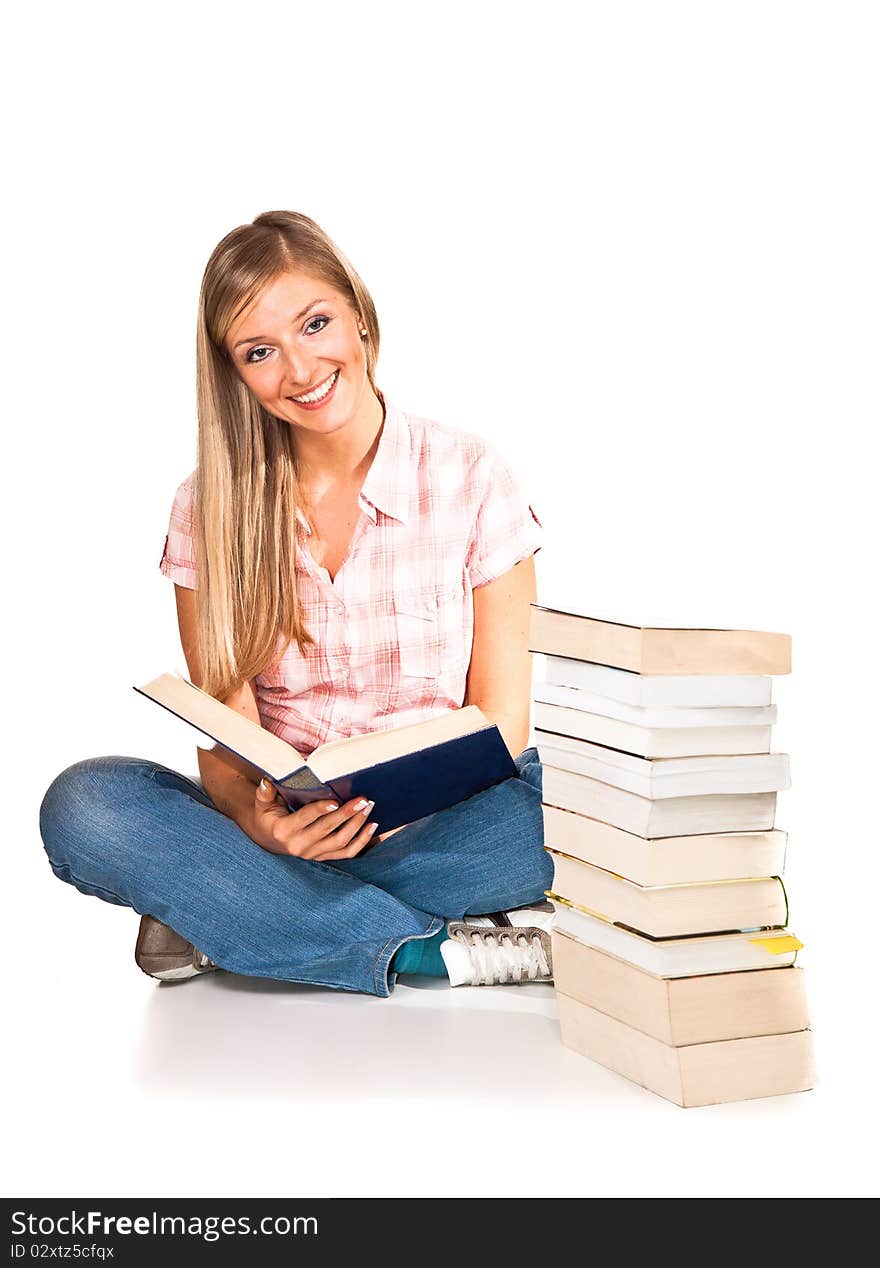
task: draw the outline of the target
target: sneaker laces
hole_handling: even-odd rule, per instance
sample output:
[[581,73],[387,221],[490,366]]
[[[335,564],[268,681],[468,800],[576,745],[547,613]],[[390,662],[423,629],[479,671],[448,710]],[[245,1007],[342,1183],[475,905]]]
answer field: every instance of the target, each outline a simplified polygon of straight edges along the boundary
[[473,985],[486,985],[520,983],[524,976],[529,980],[550,976],[550,969],[542,939],[538,930],[492,929],[458,929],[451,936],[465,947],[468,952],[473,971]]

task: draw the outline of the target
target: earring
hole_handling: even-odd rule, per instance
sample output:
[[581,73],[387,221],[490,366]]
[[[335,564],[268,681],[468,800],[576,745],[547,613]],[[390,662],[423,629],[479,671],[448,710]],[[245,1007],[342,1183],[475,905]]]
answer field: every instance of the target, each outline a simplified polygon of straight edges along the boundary
[[362,328],[359,331],[359,333],[361,338],[366,338],[368,333],[366,329]]

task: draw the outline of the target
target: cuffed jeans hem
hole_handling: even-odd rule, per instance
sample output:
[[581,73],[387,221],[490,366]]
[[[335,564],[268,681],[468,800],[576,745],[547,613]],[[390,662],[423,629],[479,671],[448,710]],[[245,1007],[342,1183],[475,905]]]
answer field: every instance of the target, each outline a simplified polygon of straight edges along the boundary
[[234,957],[224,957],[224,962],[217,961],[218,966],[237,974],[312,985],[342,991],[373,995],[380,998],[389,997],[399,975],[389,971],[390,962],[399,947],[406,941],[429,938],[445,925],[445,917],[432,916],[427,930],[421,934],[395,935],[386,942],[373,964],[372,982],[365,964],[366,973],[355,969],[356,977],[352,976],[346,981],[324,979],[302,970],[295,971],[275,970],[267,966],[257,968],[236,964]]
[[82,881],[72,874],[69,867],[63,864],[57,864],[49,858],[50,867],[57,878],[71,885],[86,896],[93,896],[114,905],[131,906],[126,901],[109,889]]
[[390,963],[397,950],[405,943],[412,940],[423,940],[433,936],[445,925],[445,918],[439,916],[431,917],[430,924],[426,932],[416,935],[398,936],[388,941],[376,961],[374,978],[376,988],[375,992],[377,996],[388,997],[394,989],[398,976],[396,972],[390,971]]

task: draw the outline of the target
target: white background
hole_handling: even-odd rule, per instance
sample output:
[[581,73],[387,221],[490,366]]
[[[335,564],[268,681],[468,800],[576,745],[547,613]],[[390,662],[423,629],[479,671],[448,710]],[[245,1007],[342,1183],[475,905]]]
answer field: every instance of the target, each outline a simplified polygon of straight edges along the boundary
[[[4,911],[8,1177],[10,1195],[861,1194],[876,1192],[877,673],[876,577],[878,201],[877,7],[854,3],[363,4],[154,3],[139,9],[99,4],[20,6],[8,20],[5,65],[4,541],[8,584],[4,687],[7,752]],[[285,207],[311,214],[343,248],[373,292],[383,329],[378,384],[401,408],[485,434],[514,462],[547,531],[538,566],[539,602],[638,623],[766,628],[794,635],[794,674],[773,684],[781,712],[773,747],[792,754],[793,789],[779,798],[778,825],[790,831],[787,882],[807,979],[821,1083],[808,1095],[682,1112],[561,1047],[551,989],[459,991],[399,988],[389,1001],[217,978],[161,989],[133,967],[134,914],[82,896],[51,878],[37,830],[38,805],[51,778],[81,756],[125,752],[195,771],[194,736],[136,695],[131,686],[182,662],[171,585],[157,570],[174,489],[195,463],[194,324],[200,274],[218,238],[261,211]]]

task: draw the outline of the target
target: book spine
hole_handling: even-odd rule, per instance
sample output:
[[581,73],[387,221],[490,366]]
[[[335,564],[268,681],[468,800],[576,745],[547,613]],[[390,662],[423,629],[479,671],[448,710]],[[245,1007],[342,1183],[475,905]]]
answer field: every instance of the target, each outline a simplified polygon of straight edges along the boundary
[[285,801],[291,812],[316,801],[325,799],[338,800],[332,786],[321,781],[307,765],[280,781],[272,781],[276,789]]

